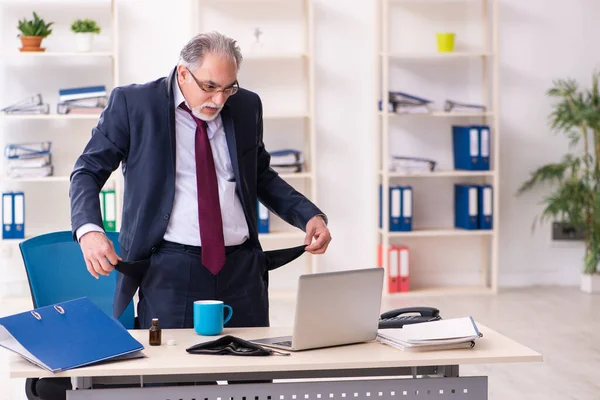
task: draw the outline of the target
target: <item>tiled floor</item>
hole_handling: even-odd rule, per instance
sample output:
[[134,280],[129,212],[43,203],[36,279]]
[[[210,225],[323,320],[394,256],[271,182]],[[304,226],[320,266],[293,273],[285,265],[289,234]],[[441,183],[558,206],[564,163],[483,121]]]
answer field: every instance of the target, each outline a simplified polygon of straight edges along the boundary
[[[535,288],[531,289],[507,290],[497,295],[432,297],[386,298],[383,305],[383,310],[412,305],[428,305],[438,307],[445,318],[471,315],[479,322],[541,353],[544,357],[544,363],[471,366],[461,367],[460,375],[485,375],[489,376],[490,400],[516,399],[521,400],[547,400],[560,399],[593,400],[600,399],[600,320],[597,316],[600,305],[600,295],[587,295],[574,288]],[[24,400],[23,380],[8,380],[7,352],[0,348],[0,400]],[[273,298],[271,304],[271,325],[276,326],[291,326],[294,312],[294,300],[289,298]],[[27,300],[0,300],[0,314],[5,315],[26,309],[31,306]]]

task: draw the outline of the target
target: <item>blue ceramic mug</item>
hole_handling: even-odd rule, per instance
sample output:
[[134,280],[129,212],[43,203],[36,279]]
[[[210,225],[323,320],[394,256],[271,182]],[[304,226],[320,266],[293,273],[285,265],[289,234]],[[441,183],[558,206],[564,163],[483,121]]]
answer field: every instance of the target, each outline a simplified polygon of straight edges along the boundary
[[[194,319],[194,330],[200,335],[210,336],[211,335],[217,335],[221,333],[225,324],[231,319],[233,312],[232,308],[221,301],[215,300],[200,300],[194,302],[194,307],[193,311]],[[224,308],[228,309],[228,314],[226,318],[224,315]]]

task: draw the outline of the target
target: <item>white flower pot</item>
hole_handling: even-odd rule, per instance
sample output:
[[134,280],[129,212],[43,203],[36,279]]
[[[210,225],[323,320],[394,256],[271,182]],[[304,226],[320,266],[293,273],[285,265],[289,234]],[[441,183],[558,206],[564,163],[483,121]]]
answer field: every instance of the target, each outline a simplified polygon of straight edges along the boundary
[[581,281],[580,288],[583,292],[590,293],[600,293],[600,274],[596,274],[592,275],[588,274],[581,274]]
[[76,47],[77,52],[92,52],[94,33],[75,33],[75,37]]

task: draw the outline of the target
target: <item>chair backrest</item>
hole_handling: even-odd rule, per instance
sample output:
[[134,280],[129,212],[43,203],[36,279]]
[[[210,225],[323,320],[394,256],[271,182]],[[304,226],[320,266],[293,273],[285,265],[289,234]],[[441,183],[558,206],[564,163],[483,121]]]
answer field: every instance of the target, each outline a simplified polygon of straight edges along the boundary
[[[73,240],[71,231],[61,231],[41,235],[22,241],[19,245],[27,275],[33,302],[35,308],[46,306],[81,297],[87,297],[108,315],[112,316],[114,292],[115,292],[117,272],[113,270],[109,276],[101,276],[96,280],[88,271],[79,244]],[[134,309],[132,301],[119,320],[127,329],[134,329]],[[119,254],[118,232],[106,232],[109,239],[114,243],[115,251]]]

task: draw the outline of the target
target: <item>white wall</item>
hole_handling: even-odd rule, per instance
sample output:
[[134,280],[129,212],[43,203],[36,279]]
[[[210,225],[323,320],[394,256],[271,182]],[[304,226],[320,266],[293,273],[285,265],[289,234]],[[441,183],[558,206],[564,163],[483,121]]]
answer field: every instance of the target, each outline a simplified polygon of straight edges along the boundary
[[[518,198],[513,195],[530,170],[543,163],[553,161],[562,155],[566,145],[562,139],[549,133],[546,122],[550,107],[544,93],[550,87],[552,79],[571,76],[587,83],[597,59],[594,39],[600,32],[595,21],[600,13],[600,4],[593,0],[576,0],[565,2],[502,0],[500,7],[501,159],[500,286],[543,284],[577,284],[582,252],[581,246],[552,245],[549,239],[549,227],[545,226],[534,234],[530,232],[531,219],[540,208],[535,204],[543,193],[537,193]],[[375,85],[375,8],[373,0],[315,0],[316,36],[316,118],[318,137],[318,204],[329,216],[333,240],[327,254],[320,257],[319,267],[326,270],[372,266],[375,260],[376,236],[375,232],[377,197],[377,178],[374,166],[376,151],[373,132],[376,121],[373,102],[377,97]],[[191,1],[166,2],[157,0],[125,0],[120,7],[120,83],[142,82],[166,75],[176,61],[179,50],[192,33]],[[9,94],[18,97],[42,77],[47,77],[44,90],[55,90],[56,85],[65,85],[77,69],[51,63],[33,68],[32,65],[2,70],[2,102],[10,101]],[[7,253],[5,243],[2,248],[4,274],[0,294],[27,294],[22,271],[15,251]],[[76,154],[89,131],[90,125],[82,122],[69,127],[59,125],[52,135],[59,142],[58,133],[68,133],[67,140],[78,138],[72,153]],[[41,124],[3,123],[1,128],[21,137],[33,138],[46,127]],[[10,12],[3,11],[2,31],[12,33]],[[44,199],[28,200],[28,209],[44,208]],[[3,46],[15,46],[15,42],[3,35]],[[88,83],[93,77],[80,75],[77,82]],[[67,216],[61,215],[63,228],[69,229]],[[469,272],[463,279],[470,280],[476,275]],[[14,77],[25,83],[10,82]],[[56,38],[53,45],[62,46]],[[28,8],[20,4],[18,11]]]
[[567,150],[567,143],[562,136],[551,133],[546,119],[552,108],[544,92],[552,86],[553,78],[576,78],[583,87],[589,87],[591,73],[598,65],[598,53],[592,39],[600,34],[597,18],[600,14],[600,3],[593,0],[555,1],[533,0],[528,1],[504,0],[500,8],[501,22],[500,50],[501,80],[500,122],[502,131],[501,150],[501,182],[503,186],[501,197],[500,266],[500,285],[561,284],[578,284],[583,252],[581,245],[552,244],[550,240],[550,225],[542,226],[532,234],[530,229],[533,218],[542,208],[536,203],[549,191],[539,191],[516,198],[514,194],[521,183],[527,179],[530,171],[546,163],[558,161]]

